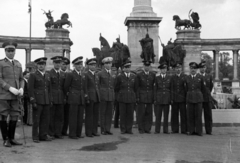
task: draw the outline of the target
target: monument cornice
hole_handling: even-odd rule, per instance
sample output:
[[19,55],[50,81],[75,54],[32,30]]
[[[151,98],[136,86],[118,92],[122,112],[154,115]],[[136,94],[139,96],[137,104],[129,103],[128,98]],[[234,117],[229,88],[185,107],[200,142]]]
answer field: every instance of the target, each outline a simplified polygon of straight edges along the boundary
[[128,26],[129,26],[129,24],[133,22],[138,23],[144,22],[149,23],[155,23],[159,24],[162,20],[162,17],[126,17],[125,21],[124,22],[125,25]]

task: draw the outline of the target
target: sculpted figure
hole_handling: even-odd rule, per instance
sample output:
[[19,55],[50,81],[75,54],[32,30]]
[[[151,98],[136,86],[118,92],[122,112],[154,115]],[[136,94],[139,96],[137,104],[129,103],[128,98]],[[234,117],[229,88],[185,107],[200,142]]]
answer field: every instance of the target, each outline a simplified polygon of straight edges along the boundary
[[148,33],[147,35],[146,33],[146,37],[142,39],[139,41],[142,47],[142,52],[140,56],[143,60],[144,58],[144,61],[152,61],[150,62],[154,63],[154,56],[155,58],[153,43],[153,39],[150,38]]

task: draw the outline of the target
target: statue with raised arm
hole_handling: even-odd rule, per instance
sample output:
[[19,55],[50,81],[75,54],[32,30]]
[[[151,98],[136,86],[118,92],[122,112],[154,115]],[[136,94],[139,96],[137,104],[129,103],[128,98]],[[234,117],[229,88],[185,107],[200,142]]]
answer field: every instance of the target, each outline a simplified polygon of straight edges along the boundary
[[140,57],[145,61],[152,61],[150,62],[154,63],[154,56],[155,58],[153,43],[153,39],[150,38],[148,33],[147,33],[145,38],[144,38],[139,41],[142,47],[142,51]]

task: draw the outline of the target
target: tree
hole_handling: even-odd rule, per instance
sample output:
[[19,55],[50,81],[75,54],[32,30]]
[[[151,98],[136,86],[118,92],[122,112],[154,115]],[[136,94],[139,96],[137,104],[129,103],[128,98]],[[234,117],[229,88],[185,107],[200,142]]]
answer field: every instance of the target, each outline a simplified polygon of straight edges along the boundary
[[231,80],[233,77],[233,66],[228,63],[232,60],[229,56],[231,55],[227,52],[222,52],[224,53],[219,53],[220,58],[219,67],[219,71],[223,74],[220,77],[221,81],[224,78],[229,78]]
[[212,57],[207,53],[201,53],[201,56],[202,60],[206,61],[206,72],[211,74],[215,72],[215,69],[214,71],[213,66],[214,62]]

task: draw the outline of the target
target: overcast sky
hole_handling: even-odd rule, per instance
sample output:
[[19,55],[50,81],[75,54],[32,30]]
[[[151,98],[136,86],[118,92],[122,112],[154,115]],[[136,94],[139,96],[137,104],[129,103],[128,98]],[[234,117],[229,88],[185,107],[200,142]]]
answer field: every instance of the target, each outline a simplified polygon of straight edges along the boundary
[[[117,40],[115,40],[120,34],[121,40],[124,44],[127,44],[127,28],[124,24],[125,17],[130,16],[130,14],[134,5],[134,0],[32,0],[32,37],[45,37],[45,28],[44,24],[48,20],[41,9],[48,10],[53,10],[52,17],[53,15],[55,21],[60,18],[61,14],[65,12],[69,14],[69,20],[73,23],[73,28],[69,28],[70,34],[70,38],[74,43],[71,49],[71,61],[78,56],[84,56],[84,59],[93,57],[91,48],[96,47],[100,48],[99,36],[100,32],[108,41],[110,45]],[[154,11],[158,16],[163,18],[159,28],[159,34],[162,40],[165,44],[171,38],[176,40],[176,31],[174,28],[175,23],[172,19],[172,15],[179,15],[181,19],[188,19],[188,13],[190,9],[199,14],[202,26],[201,33],[201,38],[240,38],[240,0],[152,0],[152,6]],[[0,0],[0,12],[1,18],[0,35],[9,36],[20,36],[29,37],[29,25],[28,0]],[[25,64],[25,50],[17,50],[16,57],[24,66]],[[32,51],[32,60],[33,60],[44,55],[44,51]],[[0,49],[0,59],[5,56],[3,49]],[[163,50],[159,50],[161,56]]]

